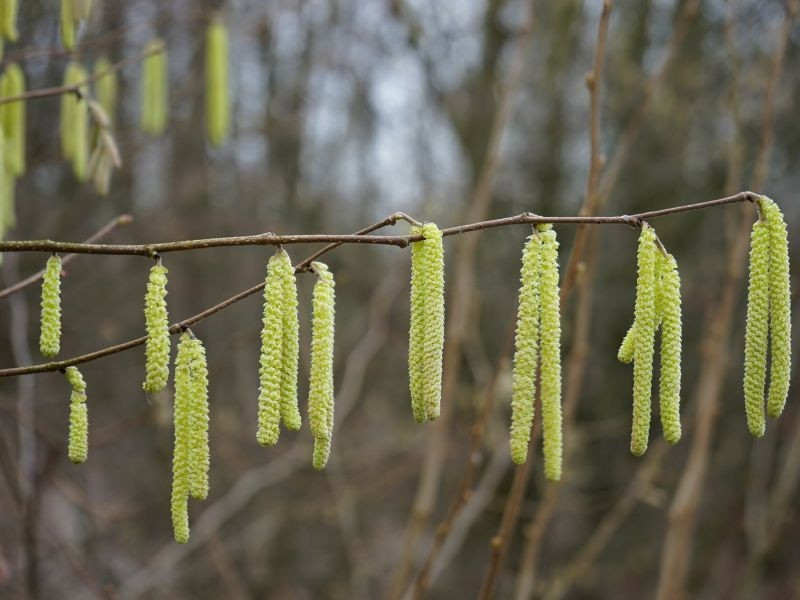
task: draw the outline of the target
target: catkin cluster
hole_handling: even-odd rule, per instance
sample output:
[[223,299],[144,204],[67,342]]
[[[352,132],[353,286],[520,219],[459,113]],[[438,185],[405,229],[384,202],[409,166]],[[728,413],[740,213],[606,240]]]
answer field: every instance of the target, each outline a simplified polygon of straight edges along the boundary
[[333,432],[334,416],[334,394],[333,371],[335,307],[335,282],[332,274],[324,263],[314,261],[311,266],[313,271],[317,274],[317,280],[314,287],[312,304],[313,308],[312,326],[311,359],[309,382],[308,417],[314,441],[312,464],[315,469],[323,469],[329,457]]
[[174,432],[173,473],[171,509],[174,537],[177,542],[184,543],[189,540],[188,498],[205,499],[209,491],[208,475],[210,460],[208,440],[209,415],[208,410],[208,378],[205,349],[201,341],[188,332],[180,336],[175,364]]
[[561,336],[558,261],[558,243],[555,232],[550,224],[538,225],[535,233],[529,237],[523,250],[512,378],[512,418],[510,434],[510,450],[513,461],[519,465],[526,460],[534,414],[536,390],[537,366],[540,374],[540,395],[542,407],[544,471],[547,478],[556,481],[560,479],[562,459],[561,366],[560,340]]
[[18,0],[0,0],[0,59],[2,57],[5,40],[12,42],[17,41],[19,37],[17,27]]
[[92,0],[61,0],[61,8],[60,19],[62,43],[67,50],[74,48],[76,40],[75,29],[77,24],[88,18],[90,12]]
[[228,29],[220,19],[214,19],[208,27],[206,35],[206,54],[205,58],[206,72],[206,123],[208,138],[212,145],[219,146],[228,134],[230,123],[230,105],[228,80],[229,74],[229,58]]
[[299,347],[299,326],[298,322],[296,280],[288,253],[280,248],[269,260],[264,292],[263,328],[261,333],[260,380],[257,439],[261,445],[273,445],[278,442],[281,419],[288,430],[297,431],[301,425],[297,396],[297,378]]
[[72,389],[70,399],[68,454],[69,460],[75,463],[83,463],[88,457],[88,410],[86,402],[86,384],[79,370],[74,365],[66,368],[65,375]]
[[787,229],[782,213],[777,205],[767,197],[763,196],[758,200],[761,216],[753,225],[751,236],[747,314],[745,337],[744,379],[743,383],[746,415],[749,430],[755,437],[762,437],[765,431],[765,419],[764,412],[767,354],[770,350],[770,382],[766,401],[768,414],[775,419],[783,410],[788,392],[791,361],[790,293]]
[[411,236],[422,235],[425,239],[411,245],[411,289],[409,345],[409,380],[412,411],[415,419],[419,422],[437,419],[440,413],[444,332],[444,251],[441,232],[434,223],[411,227]]
[[167,269],[159,263],[151,268],[146,290],[144,311],[147,336],[145,351],[146,365],[146,373],[143,389],[151,393],[157,392],[165,387],[169,376],[170,338],[168,314],[166,300]]
[[650,425],[653,364],[656,331],[661,327],[661,374],[659,386],[659,396],[662,430],[665,439],[670,443],[677,443],[681,436],[680,409],[682,324],[681,315],[680,280],[676,260],[672,255],[661,251],[657,245],[655,231],[644,223],[639,239],[637,254],[637,279],[634,321],[624,338],[618,352],[618,358],[621,362],[634,364],[633,407],[631,441],[631,452],[637,456],[642,456],[648,447]]
[[142,70],[141,99],[141,114],[140,119],[142,131],[155,136],[162,134],[167,125],[168,101],[168,66],[166,46],[163,40],[156,38],[147,43],[144,51],[150,54],[144,59]]
[[[88,114],[87,89],[83,85],[80,89],[80,97],[75,94],[62,94],[61,99],[60,130],[62,153],[65,159],[70,161],[76,178],[81,181],[85,180],[87,176],[88,150]],[[75,86],[86,80],[89,76],[83,66],[73,61],[68,64],[65,72],[64,81],[64,86]]]
[[41,297],[40,344],[40,351],[43,356],[50,357],[57,355],[60,349],[61,325],[61,305],[60,301],[61,287],[61,257],[54,254],[47,261],[43,277]]

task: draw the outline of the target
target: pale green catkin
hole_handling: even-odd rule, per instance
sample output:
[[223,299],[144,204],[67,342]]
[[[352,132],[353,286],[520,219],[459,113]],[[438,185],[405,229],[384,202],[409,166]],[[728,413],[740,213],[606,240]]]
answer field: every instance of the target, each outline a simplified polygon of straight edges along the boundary
[[[77,179],[81,181],[85,180],[87,172],[88,154],[88,117],[87,90],[86,86],[81,86],[81,99],[75,94],[62,94],[61,99],[61,107],[60,124],[62,153],[65,158],[71,161],[73,171]],[[70,62],[66,68],[64,82],[64,86],[73,86],[79,84],[88,78],[88,74],[82,66],[75,62]]]
[[230,125],[229,73],[229,54],[228,29],[220,20],[214,19],[208,27],[206,35],[206,124],[209,140],[213,146],[219,146],[227,136]]
[[95,96],[100,105],[102,106],[113,125],[117,105],[119,88],[117,72],[111,69],[111,64],[106,56],[101,56],[94,62],[93,72],[95,76],[102,74],[94,83]]
[[636,338],[635,323],[630,326],[625,335],[618,351],[617,357],[620,362],[627,364],[631,363],[633,361],[635,338]]
[[[661,339],[660,380],[659,390],[660,412],[663,436],[668,443],[675,444],[680,440],[681,434],[680,411],[682,322],[681,310],[680,279],[676,259],[670,254],[664,258],[663,279],[657,289],[657,305],[662,327]],[[659,252],[660,257],[664,254]]]
[[19,36],[17,26],[18,4],[18,0],[2,0],[2,37],[12,42],[17,41]]
[[84,463],[88,456],[88,409],[86,403],[86,384],[79,370],[73,366],[69,366],[65,371],[65,375],[72,388],[70,400],[68,455],[69,460],[74,463]]
[[[2,105],[2,125],[6,140],[6,151],[4,156],[6,167],[11,175],[18,177],[25,172],[25,158],[26,106],[24,101],[17,101]],[[8,64],[0,82],[3,97],[23,95],[26,87],[24,73],[18,64],[12,62]]]
[[314,287],[312,303],[312,333],[309,384],[308,413],[310,428],[315,441],[312,465],[317,469],[322,469],[327,462],[333,433],[334,403],[333,365],[335,318],[335,282],[332,274],[324,263],[313,262],[311,267],[318,277]]
[[209,491],[209,474],[210,462],[209,439],[208,373],[205,348],[199,338],[192,338],[191,343],[191,359],[189,364],[191,393],[189,404],[191,414],[190,419],[190,446],[189,469],[190,476],[189,493],[195,499],[205,499]]
[[411,252],[412,273],[411,280],[411,307],[409,345],[409,378],[412,409],[415,418],[418,422],[437,419],[440,413],[443,347],[444,343],[444,251],[441,232],[434,223],[429,222],[419,226],[411,226],[411,235],[422,235],[425,240],[412,243]]
[[540,273],[542,244],[540,235],[534,234],[529,237],[524,247],[520,277],[521,285],[519,293],[512,381],[512,419],[510,433],[510,449],[512,460],[518,465],[526,461],[532,423],[534,418],[536,382],[538,360],[540,305]]
[[[0,122],[0,239],[4,238],[7,231],[15,226],[16,218],[13,194],[14,190],[13,181],[14,178],[8,173],[5,167],[5,138],[2,126]],[[3,254],[0,252],[0,265],[2,262]]]
[[60,302],[61,286],[61,257],[55,254],[50,256],[46,264],[42,285],[41,302],[40,351],[43,356],[50,357],[57,355],[60,349],[61,325],[61,306]]
[[766,377],[766,365],[768,345],[770,282],[770,227],[766,221],[757,220],[752,227],[749,266],[749,277],[745,342],[744,375],[743,383],[745,406],[748,428],[754,437],[763,437],[765,430],[764,401],[764,392]]
[[635,323],[633,405],[631,441],[631,452],[637,456],[642,456],[647,449],[651,414],[651,396],[655,330],[657,325],[655,310],[656,255],[658,251],[655,242],[655,231],[645,224],[640,234],[637,253],[638,268],[634,319]]
[[168,68],[166,46],[163,40],[157,38],[150,41],[145,48],[145,52],[150,53],[144,60],[142,70],[141,103],[141,127],[144,132],[158,137],[165,130],[167,122],[168,100]]
[[544,471],[547,479],[556,482],[561,478],[562,458],[561,359],[561,337],[558,256],[558,244],[555,232],[549,224],[538,225],[542,241],[540,294],[541,378],[542,430],[543,442]]
[[189,540],[188,499],[191,482],[192,423],[192,398],[194,394],[191,372],[191,365],[194,359],[195,349],[191,335],[185,332],[179,337],[175,366],[174,431],[173,474],[171,500],[171,512],[174,538],[176,542],[185,543]]
[[299,355],[299,327],[297,290],[294,269],[288,254],[285,250],[280,250],[278,254],[283,286],[283,292],[281,297],[283,318],[282,323],[281,375],[280,398],[280,410],[283,424],[289,431],[298,431],[302,425],[302,420],[298,404],[297,383]]
[[68,50],[74,49],[75,44],[75,19],[73,7],[74,5],[74,0],[61,0],[60,25],[62,44]]
[[151,268],[147,285],[144,310],[147,338],[145,349],[146,363],[145,367],[146,373],[143,389],[148,392],[153,393],[158,392],[166,386],[169,375],[170,339],[168,314],[166,301],[167,269],[159,263]]
[[280,433],[283,333],[283,295],[285,290],[284,273],[280,267],[280,251],[269,259],[264,291],[263,326],[261,334],[261,351],[259,365],[260,389],[259,387],[257,441],[264,446],[277,444]]
[[777,418],[782,413],[788,394],[791,365],[791,300],[787,227],[782,213],[777,204],[762,196],[762,206],[770,233],[770,259],[769,266],[770,326],[771,352],[770,382],[767,401],[767,413],[772,418]]

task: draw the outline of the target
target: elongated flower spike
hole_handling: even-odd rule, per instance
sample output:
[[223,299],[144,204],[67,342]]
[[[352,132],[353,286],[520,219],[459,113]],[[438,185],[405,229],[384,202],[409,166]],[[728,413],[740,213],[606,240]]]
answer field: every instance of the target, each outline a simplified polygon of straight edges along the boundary
[[782,413],[788,393],[791,365],[791,302],[787,228],[782,212],[776,203],[765,197],[761,197],[761,204],[769,231],[770,243],[769,277],[770,333],[771,346],[770,359],[770,381],[767,402],[767,413],[772,418],[777,418]]
[[562,457],[561,365],[561,338],[558,257],[558,244],[555,232],[550,224],[542,224],[537,226],[542,238],[541,273],[540,290],[541,332],[541,393],[544,470],[546,478],[552,481],[558,481],[561,475]]
[[745,333],[744,387],[745,410],[749,430],[754,437],[762,437],[765,431],[764,394],[766,378],[766,365],[768,344],[770,287],[770,228],[767,221],[759,219],[754,223],[751,234],[751,244],[749,262],[749,274],[747,315]]
[[61,257],[54,253],[47,261],[43,278],[41,298],[40,352],[43,356],[50,357],[57,355],[60,349],[61,325],[61,306],[60,302],[61,286]]
[[213,146],[219,146],[227,136],[230,125],[230,106],[228,78],[229,74],[229,67],[228,32],[227,28],[219,18],[215,18],[207,28],[206,39],[206,124],[209,140]]
[[294,269],[288,254],[285,250],[281,249],[278,254],[278,265],[280,269],[283,286],[283,292],[281,296],[283,317],[282,326],[280,407],[281,417],[284,427],[291,431],[299,431],[302,421],[298,405],[297,384],[299,353],[299,328],[297,290]]
[[75,45],[75,19],[73,7],[74,7],[74,0],[61,0],[60,24],[62,43],[67,50],[71,50]]
[[[87,89],[83,85],[80,89],[80,97],[75,94],[63,94],[61,98],[61,135],[62,153],[65,158],[71,161],[73,171],[77,179],[82,181],[86,178],[88,158],[88,116]],[[75,62],[70,62],[66,68],[64,82],[64,86],[73,86],[79,84],[88,78],[88,74],[82,66]]]
[[279,440],[281,413],[281,388],[283,373],[282,357],[284,312],[283,297],[286,286],[284,281],[285,271],[281,267],[281,249],[269,259],[264,291],[263,326],[261,334],[261,351],[259,363],[260,386],[259,390],[257,440],[263,446],[274,445]]
[[318,277],[314,287],[312,305],[312,326],[311,359],[309,382],[308,414],[311,431],[315,439],[312,466],[316,469],[324,468],[330,452],[334,421],[334,398],[333,365],[335,317],[335,282],[332,274],[324,263],[312,262],[311,267]]
[[209,491],[209,470],[210,466],[209,433],[208,380],[208,373],[205,349],[200,339],[193,337],[191,341],[190,383],[191,387],[191,396],[189,404],[191,413],[190,420],[190,475],[189,494],[196,499],[205,499]]
[[[23,174],[25,170],[25,154],[26,110],[24,101],[15,101],[2,106],[2,125],[6,138],[5,163],[10,174],[17,177]],[[6,97],[22,95],[25,91],[25,79],[23,71],[18,64],[12,62],[8,64],[2,78],[2,95]]]
[[169,324],[166,300],[167,269],[161,264],[160,260],[151,268],[147,285],[144,310],[147,335],[145,351],[146,363],[146,373],[143,389],[151,393],[158,392],[166,386],[169,375],[170,341]]
[[676,260],[671,254],[665,256],[659,252],[659,258],[663,263],[663,279],[657,289],[657,305],[662,327],[661,340],[661,368],[659,392],[661,421],[663,436],[668,443],[675,444],[681,439],[680,410],[681,372],[681,345],[682,335],[680,281]]
[[532,423],[534,418],[537,368],[538,362],[540,308],[540,272],[542,247],[541,236],[535,233],[529,237],[523,250],[517,318],[512,381],[512,421],[510,433],[510,448],[512,460],[518,465],[526,461]]
[[141,97],[141,127],[144,132],[154,136],[160,135],[166,129],[168,106],[168,67],[166,46],[162,39],[157,38],[150,41],[145,48],[145,52],[149,53],[143,63]]
[[70,402],[68,453],[69,460],[74,463],[83,463],[88,457],[88,410],[86,402],[86,384],[79,370],[73,366],[69,366],[65,371],[65,375],[72,388]]
[[655,331],[657,326],[655,304],[656,257],[658,250],[655,243],[655,231],[645,223],[640,234],[637,253],[638,272],[637,277],[634,323],[635,330],[634,357],[633,410],[631,440],[631,452],[637,456],[642,456],[647,449],[651,414],[651,395]]
[[414,242],[411,249],[411,286],[409,350],[409,379],[412,410],[415,418],[418,422],[437,419],[440,413],[443,347],[444,343],[444,251],[441,232],[435,224],[431,222],[411,227],[411,235],[424,237],[424,241]]
[[18,41],[17,19],[18,11],[18,0],[2,0],[2,37],[12,42]]
[[100,76],[94,81],[95,96],[97,100],[103,108],[105,112],[112,124],[115,116],[118,97],[119,86],[117,72],[111,69],[111,64],[106,56],[101,56],[95,61],[93,70],[94,76]]

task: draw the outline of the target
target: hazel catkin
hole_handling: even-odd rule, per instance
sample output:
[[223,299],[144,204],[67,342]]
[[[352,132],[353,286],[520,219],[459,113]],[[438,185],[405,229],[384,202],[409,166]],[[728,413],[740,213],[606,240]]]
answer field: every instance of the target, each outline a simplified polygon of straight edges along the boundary
[[308,415],[311,432],[315,439],[312,464],[315,469],[322,469],[325,465],[329,455],[334,423],[334,393],[333,370],[335,317],[335,282],[332,274],[324,263],[313,262],[311,267],[318,277],[313,290],[312,313],[311,361],[309,379]]
[[302,421],[298,405],[297,382],[299,355],[299,327],[297,290],[294,269],[288,254],[285,250],[280,250],[279,255],[279,264],[283,285],[283,291],[281,295],[282,309],[282,340],[281,363],[280,406],[282,423],[289,431],[299,431]]
[[165,387],[169,376],[170,339],[168,315],[166,300],[167,269],[159,263],[151,268],[147,285],[144,310],[147,335],[145,350],[146,366],[146,374],[143,389],[151,393],[157,392]]
[[437,419],[440,413],[443,350],[444,340],[444,251],[441,232],[435,224],[431,222],[411,227],[411,235],[423,235],[424,240],[412,243],[411,252],[412,273],[411,278],[410,326],[409,341],[409,379],[412,411],[417,422]]
[[149,53],[144,60],[142,68],[141,103],[141,127],[144,132],[154,136],[160,135],[165,129],[167,122],[168,100],[168,67],[166,46],[163,40],[157,38],[150,41],[145,48],[145,52]]
[[209,25],[206,35],[206,124],[209,141],[215,146],[219,146],[227,136],[230,125],[230,106],[228,76],[229,69],[228,32],[227,28],[221,20],[215,18]]
[[104,55],[97,58],[94,64],[93,71],[95,77],[99,77],[94,82],[95,97],[104,110],[111,123],[113,123],[116,111],[119,91],[119,85],[117,71],[112,69],[111,64],[107,57]]
[[[76,178],[81,181],[85,180],[87,172],[88,154],[88,115],[87,90],[85,86],[80,86],[80,97],[75,94],[62,94],[61,99],[60,127],[62,151],[63,156],[70,161]],[[68,64],[65,73],[64,86],[77,86],[88,79],[88,74],[80,64],[73,61]]]
[[285,272],[281,268],[281,249],[269,259],[264,291],[264,302],[261,338],[261,350],[259,362],[259,385],[257,440],[262,446],[273,445],[278,441],[280,433],[281,407],[281,388],[283,371],[282,364],[284,311],[282,298],[285,290]]
[[[674,444],[680,440],[681,434],[680,411],[682,326],[681,316],[680,279],[675,258],[670,254],[663,258],[663,279],[657,289],[657,305],[662,327],[661,340],[660,374],[659,393],[661,422],[664,439],[669,443]],[[659,258],[665,256],[659,252]]]
[[[2,106],[2,126],[6,140],[4,161],[10,175],[14,177],[20,177],[25,171],[25,164],[26,142],[25,138],[26,128],[26,105],[24,101],[13,101]],[[23,95],[26,87],[24,73],[17,63],[11,62],[7,66],[0,83],[3,97]]]
[[523,251],[520,279],[521,283],[519,294],[512,376],[512,418],[510,434],[510,449],[512,460],[518,465],[526,461],[532,423],[534,418],[537,368],[538,360],[540,305],[540,275],[542,243],[541,236],[535,233],[528,238]]
[[61,257],[54,253],[47,261],[43,277],[41,299],[40,349],[41,354],[46,357],[52,357],[58,354],[60,348],[61,326],[61,306],[60,302],[61,286]]
[[17,17],[18,15],[18,0],[2,0],[1,4],[2,8],[2,23],[0,23],[2,32],[2,37],[12,42],[18,41]]
[[79,370],[74,365],[66,368],[65,375],[71,386],[68,446],[68,459],[74,463],[84,463],[88,456],[88,410],[86,402],[86,384]]
[[191,395],[189,403],[190,417],[190,448],[189,471],[190,475],[189,494],[196,499],[205,499],[209,491],[209,471],[210,465],[209,432],[208,379],[208,372],[205,348],[199,338],[193,337],[191,341],[190,377]]

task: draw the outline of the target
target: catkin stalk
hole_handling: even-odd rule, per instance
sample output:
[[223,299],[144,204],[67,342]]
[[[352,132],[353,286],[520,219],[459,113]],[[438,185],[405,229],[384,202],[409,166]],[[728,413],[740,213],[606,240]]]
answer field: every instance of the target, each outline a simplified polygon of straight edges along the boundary
[[282,365],[281,355],[283,347],[283,296],[285,289],[280,263],[279,251],[269,259],[264,291],[263,326],[261,334],[261,351],[259,365],[260,386],[258,404],[257,440],[262,446],[273,445],[278,441],[280,433]]
[[747,314],[745,334],[744,387],[745,408],[748,427],[753,436],[762,437],[765,431],[764,402],[764,393],[766,377],[766,365],[768,344],[770,283],[770,227],[766,221],[759,220],[754,223],[751,234]]
[[70,400],[69,432],[68,445],[68,457],[70,461],[77,464],[85,462],[88,456],[88,409],[86,403],[86,384],[79,370],[75,366],[70,366],[65,370],[65,375],[72,388]]
[[315,469],[322,469],[325,465],[329,455],[334,423],[334,394],[333,367],[335,316],[335,282],[332,274],[324,263],[313,262],[311,266],[318,277],[314,287],[312,303],[312,326],[311,359],[309,386],[308,413],[310,428],[315,440],[312,464]]
[[663,280],[658,289],[658,299],[657,303],[662,325],[661,342],[661,369],[659,391],[661,421],[663,436],[668,443],[675,444],[681,439],[680,410],[681,370],[681,345],[682,335],[680,281],[676,259],[669,254],[665,259]]
[[541,392],[544,471],[546,478],[552,481],[558,481],[561,476],[562,461],[561,352],[560,339],[561,335],[558,261],[558,244],[555,232],[549,224],[537,226],[542,237],[541,278],[540,286],[541,336]]
[[227,136],[230,125],[230,106],[228,78],[229,60],[228,28],[219,20],[214,19],[208,27],[206,35],[206,124],[209,140],[213,146],[219,146]]
[[55,253],[47,261],[43,278],[41,300],[40,353],[46,357],[52,357],[58,354],[60,348],[61,326],[61,307],[60,303],[61,285],[61,257]]
[[510,449],[512,460],[518,465],[526,461],[531,429],[534,417],[537,367],[538,361],[540,306],[540,273],[542,244],[540,235],[534,234],[529,237],[523,251],[520,279],[521,283],[519,294],[512,379],[512,418],[510,434]]
[[166,300],[167,269],[159,263],[151,268],[147,285],[144,310],[147,335],[145,350],[146,363],[145,367],[146,373],[143,389],[151,393],[157,392],[165,387],[169,376],[170,339],[169,324]]

